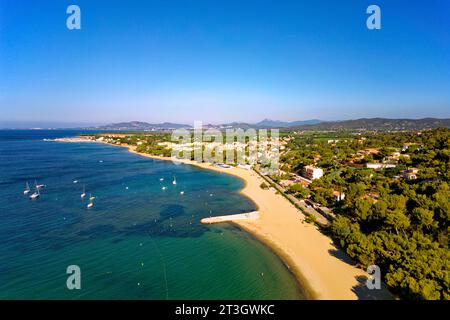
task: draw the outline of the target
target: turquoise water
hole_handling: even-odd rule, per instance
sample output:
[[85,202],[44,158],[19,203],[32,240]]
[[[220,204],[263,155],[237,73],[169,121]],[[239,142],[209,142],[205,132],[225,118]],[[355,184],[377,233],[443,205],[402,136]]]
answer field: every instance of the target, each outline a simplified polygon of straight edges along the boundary
[[[171,162],[159,161],[131,154],[124,149],[95,143],[64,143],[42,140],[48,138],[75,136],[78,132],[73,131],[0,131],[0,299],[274,299],[302,299],[303,295],[293,277],[282,263],[270,250],[236,227],[229,225],[204,226],[199,223],[200,218],[208,216],[239,213],[254,210],[254,204],[237,192],[244,186],[242,181],[230,176],[185,165],[175,165]],[[66,268],[70,265],[78,265],[81,270],[81,290],[68,290]],[[31,200],[22,194],[27,180],[32,185],[35,179],[46,186],[38,200]],[[96,197],[94,208],[86,210],[87,200],[81,200],[82,185],[86,184],[86,193]],[[174,175],[177,180],[177,186],[171,184]]]

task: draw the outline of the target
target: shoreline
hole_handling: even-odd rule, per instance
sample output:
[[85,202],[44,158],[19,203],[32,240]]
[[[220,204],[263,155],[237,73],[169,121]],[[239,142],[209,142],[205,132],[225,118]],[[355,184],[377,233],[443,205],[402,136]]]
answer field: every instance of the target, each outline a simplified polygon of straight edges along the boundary
[[183,164],[192,165],[199,168],[232,175],[244,181],[244,187],[238,192],[252,201],[261,215],[258,220],[236,220],[231,222],[251,235],[266,246],[278,256],[294,276],[304,294],[306,299],[323,300],[387,299],[393,299],[391,295],[383,285],[380,291],[368,290],[361,279],[367,279],[368,275],[365,271],[353,265],[351,261],[341,249],[336,247],[331,239],[320,231],[315,225],[305,222],[304,214],[274,190],[270,189],[264,190],[259,186],[264,180],[254,171],[236,167],[224,168],[185,159],[173,159],[169,157],[158,156],[137,152],[135,146],[109,144],[111,143],[97,141],[104,144],[126,148],[131,153],[156,160],[171,161],[175,164]]

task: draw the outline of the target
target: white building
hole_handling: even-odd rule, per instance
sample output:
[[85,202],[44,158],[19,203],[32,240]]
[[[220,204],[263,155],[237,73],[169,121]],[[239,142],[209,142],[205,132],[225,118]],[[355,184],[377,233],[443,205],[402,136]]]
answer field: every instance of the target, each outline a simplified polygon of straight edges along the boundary
[[411,168],[402,172],[404,178],[409,180],[413,180],[417,179],[417,174],[419,170],[416,168]]
[[303,174],[305,178],[312,180],[321,178],[323,175],[323,169],[309,165],[304,167]]
[[345,193],[337,191],[333,191],[333,196],[335,201],[343,201],[345,198]]
[[394,168],[397,166],[393,164],[375,163],[368,163],[366,164],[367,168],[376,169],[376,170],[379,169]]

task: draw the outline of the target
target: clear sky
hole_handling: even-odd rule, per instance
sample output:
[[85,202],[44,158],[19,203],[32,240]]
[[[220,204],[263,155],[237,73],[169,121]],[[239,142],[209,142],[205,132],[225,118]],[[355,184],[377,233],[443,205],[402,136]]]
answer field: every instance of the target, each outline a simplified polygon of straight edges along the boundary
[[[280,120],[301,120],[315,118],[326,120],[353,119],[363,117],[419,118],[424,117],[450,117],[450,0],[409,1],[391,0],[290,1],[240,0],[176,1],[106,0],[41,0],[37,1],[0,0],[0,121],[35,121],[77,123],[104,123],[135,120],[154,122],[166,121],[188,123],[198,120],[214,123],[234,121],[256,122],[265,118]],[[381,7],[382,30],[367,30],[366,25],[366,9],[372,3]],[[66,26],[66,9],[71,3],[81,7],[81,30],[68,30]]]

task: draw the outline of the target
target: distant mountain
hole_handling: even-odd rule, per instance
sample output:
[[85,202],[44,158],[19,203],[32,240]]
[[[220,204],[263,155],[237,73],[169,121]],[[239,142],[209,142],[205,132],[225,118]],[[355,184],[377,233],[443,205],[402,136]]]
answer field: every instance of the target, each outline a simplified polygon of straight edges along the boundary
[[321,120],[313,119],[309,120],[299,121],[288,122],[266,119],[256,123],[235,122],[224,124],[217,125],[213,127],[220,128],[239,128],[243,129],[254,128],[256,129],[261,128],[284,128],[288,127],[295,126],[310,124],[317,124],[322,122]]
[[[129,122],[123,122],[110,124],[106,125],[98,126],[92,129],[105,130],[139,131],[150,131],[167,130],[183,128],[193,128],[189,125],[166,122],[157,124],[155,124],[139,121],[131,121]],[[234,122],[230,123],[213,125],[214,124],[203,124],[204,129],[212,128],[221,129],[234,129],[239,128],[243,129],[254,128],[283,128],[291,126],[309,124],[316,124],[322,122],[319,120],[312,120],[288,122],[276,121],[266,119],[255,124],[251,124],[243,122]]]
[[274,128],[279,128],[296,126],[307,125],[312,125],[317,124],[322,122],[321,120],[315,119],[306,120],[300,121],[287,122],[281,121],[272,120],[268,119],[265,119],[261,121],[255,124],[255,125],[259,127]]
[[425,118],[421,119],[397,119],[375,118],[361,118],[361,119],[327,122],[323,122],[316,124],[309,124],[289,127],[289,129],[296,130],[330,130],[334,131],[341,130],[372,130],[389,131],[412,130],[420,130],[441,127],[450,127],[450,119]]
[[231,122],[233,123],[229,123],[217,125],[216,124],[215,128],[222,129],[229,129],[234,128],[234,129],[238,128],[243,129],[253,128],[258,127],[254,124],[251,124],[243,122]]
[[167,130],[183,128],[188,128],[192,127],[188,125],[166,122],[157,124],[153,124],[145,122],[137,121],[132,121],[128,122],[115,123],[111,124],[97,127],[94,129],[105,130],[112,130],[135,131],[148,131],[163,130]]
[[[438,119],[434,118],[414,119],[396,119],[374,118],[361,118],[363,119],[336,121],[329,121],[327,122],[315,119],[300,121],[286,122],[267,119],[254,124],[242,122],[235,122],[215,125],[211,124],[203,124],[205,130],[209,128],[224,129],[233,129],[240,128],[245,130],[249,128],[261,129],[262,128],[278,128],[288,130],[329,130],[333,131],[342,130],[378,130],[382,131],[417,130],[440,127],[450,127],[450,119]],[[89,129],[106,130],[139,131],[162,131],[183,128],[192,128],[191,125],[182,124],[167,122],[154,124],[138,121],[133,121],[129,122],[123,122],[89,128]]]

